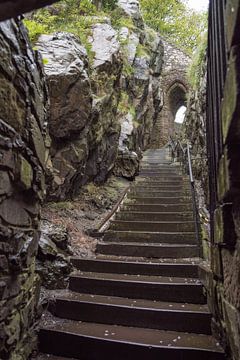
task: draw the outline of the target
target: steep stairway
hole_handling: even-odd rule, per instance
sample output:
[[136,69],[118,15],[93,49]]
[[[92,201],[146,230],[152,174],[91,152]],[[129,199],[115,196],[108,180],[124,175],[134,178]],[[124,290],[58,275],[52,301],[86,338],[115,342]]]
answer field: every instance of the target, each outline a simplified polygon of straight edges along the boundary
[[65,294],[60,293],[51,309],[54,317],[44,322],[39,335],[40,348],[42,352],[38,359],[61,360],[67,359],[96,360],[107,359],[120,360],[136,359],[153,360],[199,360],[204,358],[208,360],[225,359],[223,350],[211,334],[211,315],[207,307],[202,285],[198,278],[198,267],[200,251],[195,234],[192,204],[188,179],[180,175],[178,167],[170,163],[165,149],[146,151],[141,166],[140,175],[132,186],[124,202],[101,241],[97,242],[97,257],[93,259],[72,258],[76,271],[70,276],[69,289]]

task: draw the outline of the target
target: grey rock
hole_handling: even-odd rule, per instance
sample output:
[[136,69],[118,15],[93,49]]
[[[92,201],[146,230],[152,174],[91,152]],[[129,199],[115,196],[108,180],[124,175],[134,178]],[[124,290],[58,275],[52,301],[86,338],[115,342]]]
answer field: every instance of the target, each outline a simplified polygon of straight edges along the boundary
[[56,246],[58,248],[62,250],[69,251],[69,234],[66,227],[64,225],[60,225],[54,224],[48,221],[42,221],[41,228],[41,235],[42,233],[41,239],[47,238],[51,240]]
[[80,132],[88,122],[91,112],[91,102],[92,104],[91,88],[88,73],[88,65],[87,54],[85,49],[74,35],[66,33],[58,33],[51,35],[42,35],[39,39],[37,45],[44,59],[46,59],[45,70],[47,77],[51,102],[50,109],[50,132],[53,138],[69,138],[70,136]]
[[94,68],[100,67],[104,69],[105,66],[113,65],[114,62],[119,53],[120,49],[120,44],[117,38],[117,32],[108,24],[97,24],[93,26],[92,35],[89,39],[92,45],[92,50],[95,54],[94,59]]
[[62,225],[57,225],[52,223],[48,221],[43,221],[41,227],[41,236],[39,242],[37,261],[36,268],[37,266],[37,271],[41,278],[43,286],[49,289],[53,289],[66,288],[69,274],[72,270],[72,266],[70,262],[69,256],[70,252],[69,247],[69,236],[66,228]]
[[117,176],[126,177],[124,178],[130,179],[134,179],[134,177],[138,174],[139,170],[139,165],[140,163],[138,155],[134,152],[129,152],[127,151],[123,152],[119,151],[117,159],[115,164],[114,173]]
[[142,16],[140,9],[140,4],[138,0],[118,0],[118,2],[117,3],[120,8],[124,10],[125,13],[133,19],[137,27],[138,26],[140,28],[144,28],[144,24]]

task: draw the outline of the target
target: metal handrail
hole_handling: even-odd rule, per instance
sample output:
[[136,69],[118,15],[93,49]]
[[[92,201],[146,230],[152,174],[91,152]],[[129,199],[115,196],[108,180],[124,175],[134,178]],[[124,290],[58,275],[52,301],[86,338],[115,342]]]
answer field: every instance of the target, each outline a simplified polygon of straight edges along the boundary
[[[182,167],[184,170],[184,165],[188,167],[188,173],[191,186],[192,197],[194,216],[195,228],[197,240],[200,246],[200,226],[199,215],[196,198],[195,181],[193,173],[192,162],[191,149],[191,145],[187,142],[185,149],[183,146],[180,140],[178,139],[175,143],[173,138],[171,137],[170,136],[169,143],[172,149],[172,154],[173,158],[175,158],[180,159],[180,162],[182,162]],[[180,158],[179,153],[179,149],[180,150],[182,154],[181,158]]]
[[192,162],[191,157],[190,146],[188,142],[187,147],[187,154],[188,162],[189,172],[190,182],[193,183],[195,182],[193,175],[192,166]]

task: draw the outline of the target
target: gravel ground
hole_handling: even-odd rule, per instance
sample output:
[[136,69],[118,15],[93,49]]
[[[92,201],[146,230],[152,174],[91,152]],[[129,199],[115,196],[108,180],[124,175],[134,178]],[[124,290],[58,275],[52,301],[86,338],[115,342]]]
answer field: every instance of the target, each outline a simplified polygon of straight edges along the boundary
[[74,256],[87,257],[93,257],[95,253],[96,239],[90,235],[92,231],[98,229],[99,225],[107,216],[111,211],[113,207],[117,202],[123,192],[130,184],[128,181],[121,178],[112,177],[102,186],[97,186],[91,183],[84,188],[78,198],[71,201],[60,202],[58,203],[49,203],[44,206],[42,213],[42,219],[47,220],[55,224],[63,224],[68,230],[70,239],[69,239],[72,252]]

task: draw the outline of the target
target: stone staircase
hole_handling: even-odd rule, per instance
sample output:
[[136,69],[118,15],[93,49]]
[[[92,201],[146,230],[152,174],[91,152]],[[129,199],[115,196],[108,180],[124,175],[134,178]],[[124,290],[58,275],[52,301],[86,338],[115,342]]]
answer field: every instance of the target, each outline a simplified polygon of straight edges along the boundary
[[140,175],[132,186],[128,195],[107,232],[97,246],[97,255],[95,259],[86,259],[76,258],[72,259],[77,271],[71,275],[68,292],[59,295],[51,309],[54,318],[46,321],[39,334],[40,348],[42,352],[38,359],[61,360],[71,358],[85,360],[126,360],[130,359],[167,360],[216,360],[225,358],[223,350],[211,334],[211,318],[203,292],[203,288],[198,278],[199,245],[196,241],[191,198],[188,179],[180,175],[177,166],[170,164],[166,149],[147,151],[142,162]]

